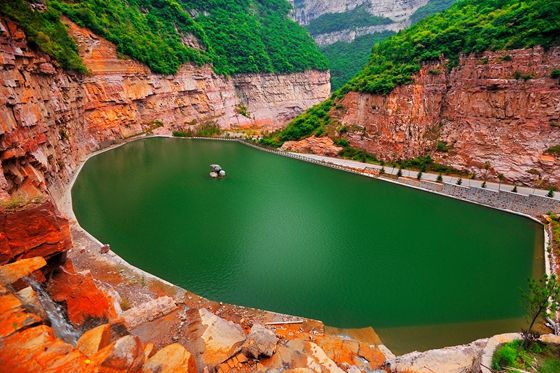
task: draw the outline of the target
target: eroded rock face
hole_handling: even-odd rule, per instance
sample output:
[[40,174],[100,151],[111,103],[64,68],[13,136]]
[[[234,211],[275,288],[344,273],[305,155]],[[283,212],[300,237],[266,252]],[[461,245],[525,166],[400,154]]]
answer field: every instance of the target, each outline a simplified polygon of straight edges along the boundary
[[[433,63],[424,66],[415,78],[415,83],[398,87],[389,95],[360,94],[355,92],[348,93],[341,102],[346,111],[340,119],[350,130],[345,136],[352,146],[365,150],[383,160],[407,159],[429,154],[438,162],[481,175],[485,175],[484,162],[490,162],[488,180],[498,181],[498,174],[503,173],[507,182],[531,185],[538,179],[548,180],[553,184],[560,185],[560,158],[544,153],[549,147],[560,143],[560,127],[553,125],[560,120],[560,88],[558,78],[551,78],[551,71],[560,67],[560,48],[552,48],[547,51],[537,47],[532,49],[494,52],[488,52],[481,56],[463,56],[458,66],[449,73],[441,63]],[[442,142],[450,148],[444,152],[438,151],[437,142]],[[531,77],[525,80],[515,76]]]
[[65,304],[69,320],[72,324],[85,330],[90,327],[104,323],[116,316],[116,312],[112,308],[104,294],[96,286],[90,273],[88,272],[76,273],[73,268],[70,262],[66,262],[65,265],[54,271],[52,277],[47,286],[47,290],[54,301]]
[[334,32],[312,35],[317,45],[322,46],[332,44],[338,41],[351,42],[358,36],[386,31],[398,31],[410,26],[409,18],[418,8],[427,4],[428,0],[380,0],[376,1],[362,0],[303,0],[295,3],[295,18],[298,23],[302,25],[307,25],[314,20],[327,13],[345,13],[353,10],[358,7],[375,16],[386,17],[391,19],[394,23],[376,26],[362,27],[354,27]]
[[33,272],[45,266],[46,262],[44,258],[40,257],[36,257],[34,258],[24,259],[16,262],[1,266],[0,269],[0,286],[5,286],[9,285],[22,278],[29,275]]
[[336,146],[331,138],[327,137],[317,137],[313,136],[299,141],[286,141],[279,150],[284,151],[288,151],[302,153],[310,153],[320,155],[328,156],[332,157],[337,155],[344,148]]
[[17,258],[28,258],[40,256],[48,259],[54,255],[67,251],[72,245],[68,221],[58,210],[52,199],[48,200],[38,205],[32,205],[22,210],[16,210],[7,212],[0,209],[0,265],[7,263]]
[[[119,139],[147,131],[170,134],[172,130],[189,128],[193,124],[213,122],[225,129],[236,127],[265,126],[270,129],[280,127],[307,108],[324,100],[330,93],[329,73],[312,71],[301,73],[280,75],[270,74],[249,74],[228,78],[216,75],[209,66],[183,65],[174,76],[152,74],[148,68],[134,61],[118,59],[115,46],[90,32],[66,20],[71,34],[76,39],[81,56],[91,73],[85,77],[61,71],[48,57],[29,48],[23,32],[14,23],[1,19],[0,24],[0,101],[0,199],[6,199],[19,190],[29,196],[44,193],[47,186],[55,195],[62,190],[79,163],[86,155]],[[160,121],[164,127],[153,126]]]

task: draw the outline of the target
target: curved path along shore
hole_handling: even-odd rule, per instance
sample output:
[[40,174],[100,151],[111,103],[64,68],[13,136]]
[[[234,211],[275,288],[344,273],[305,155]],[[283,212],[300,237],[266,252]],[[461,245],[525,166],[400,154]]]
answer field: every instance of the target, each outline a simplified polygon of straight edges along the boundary
[[[58,207],[69,217],[74,247],[68,254],[78,270],[90,270],[94,278],[109,284],[134,307],[163,296],[170,296],[187,307],[207,307],[220,312],[222,317],[235,319],[239,322],[280,323],[298,321],[297,328],[284,325],[276,333],[301,333],[306,338],[315,335],[329,335],[335,338],[353,338],[374,347],[388,359],[395,357],[381,342],[372,329],[352,331],[344,330],[329,330],[321,322],[307,319],[208,301],[139,269],[129,264],[111,251],[105,254],[100,253],[101,242],[80,227],[72,210],[71,191],[72,185],[82,166],[89,157],[100,154],[97,152],[84,159],[64,193],[55,197]],[[151,339],[162,344],[177,342],[185,342],[186,335],[181,330],[181,320],[174,315],[159,318],[158,321],[140,322],[136,331],[142,338]],[[293,153],[288,155],[299,159],[352,168],[352,172],[364,168],[378,172],[383,166],[342,159],[306,154]],[[433,351],[447,351],[443,353],[465,357],[466,350],[472,358],[479,356],[487,340],[480,340],[468,345]],[[535,194],[543,197],[549,192],[525,187],[518,187],[518,194],[525,195]],[[494,191],[510,191],[513,186],[509,185],[487,182],[487,189]],[[464,179],[462,186],[480,187],[483,181]],[[424,173],[422,180],[436,181],[438,174]],[[403,176],[415,179],[417,171],[403,170]],[[454,185],[457,181],[457,177],[443,176],[444,182]],[[385,166],[385,174],[396,176],[397,169]],[[401,367],[407,362],[405,355],[394,363]],[[560,193],[557,193],[551,201],[560,201]],[[113,149],[109,148],[101,151]]]

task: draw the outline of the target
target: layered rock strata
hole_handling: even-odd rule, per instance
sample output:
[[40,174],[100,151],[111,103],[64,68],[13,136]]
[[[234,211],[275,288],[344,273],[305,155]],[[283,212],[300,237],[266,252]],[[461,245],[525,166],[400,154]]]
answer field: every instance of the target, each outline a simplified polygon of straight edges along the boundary
[[558,77],[553,77],[552,71],[560,69],[560,48],[543,49],[538,47],[530,49],[493,52],[487,52],[480,56],[462,56],[458,65],[449,72],[444,61],[424,65],[412,84],[398,87],[388,95],[362,94],[350,91],[338,104],[344,108],[331,114],[348,127],[348,133],[342,135],[355,147],[362,149],[386,161],[412,158],[429,155],[438,162],[496,181],[501,173],[508,182],[529,185],[560,185],[560,158],[558,154],[550,154],[546,151],[560,142],[560,85]]
[[27,46],[25,35],[15,24],[7,20],[0,20],[0,160],[2,164],[0,175],[0,198],[9,199],[18,189],[26,196],[43,195],[48,185],[54,193],[62,188],[86,155],[117,140],[150,132],[169,133],[173,130],[183,130],[210,123],[224,129],[258,126],[273,129],[281,126],[308,107],[325,99],[330,93],[329,73],[312,71],[287,75],[259,74],[242,75],[231,78],[216,75],[210,66],[183,65],[176,75],[168,76],[151,73],[148,68],[132,60],[118,59],[114,45],[67,20],[70,32],[75,39],[90,74],[81,76],[64,72],[46,56]]

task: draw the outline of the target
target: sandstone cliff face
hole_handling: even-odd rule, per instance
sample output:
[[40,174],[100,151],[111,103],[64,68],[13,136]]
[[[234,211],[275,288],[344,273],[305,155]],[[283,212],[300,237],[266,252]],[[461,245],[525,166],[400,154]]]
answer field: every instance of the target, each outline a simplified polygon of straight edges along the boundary
[[312,36],[318,45],[322,46],[334,43],[338,41],[351,42],[358,36],[387,30],[396,31],[403,29],[409,26],[409,18],[418,8],[427,4],[428,0],[382,0],[378,1],[362,0],[304,0],[295,2],[295,20],[301,25],[307,25],[313,20],[326,13],[342,13],[350,11],[359,6],[364,6],[366,11],[376,16],[391,18],[395,23],[386,25],[348,29],[336,32],[313,35]]
[[[560,120],[560,87],[558,78],[551,78],[551,71],[560,68],[560,47],[545,51],[541,48],[529,49],[486,53],[482,56],[462,56],[459,66],[450,72],[440,63],[426,64],[415,78],[415,84],[398,87],[389,95],[360,94],[353,92],[347,94],[341,103],[346,109],[340,120],[348,126],[349,133],[345,136],[353,146],[363,149],[385,160],[407,159],[429,154],[439,162],[483,176],[486,172],[484,165],[486,161],[490,163],[488,178],[496,181],[499,174],[503,173],[508,181],[533,185],[547,179],[552,184],[560,185],[560,158],[545,153],[549,147],[560,144],[560,128],[556,125]],[[444,142],[451,148],[446,152],[437,151],[437,142]]]
[[[118,139],[138,134],[152,128],[153,121],[162,122],[164,126],[153,130],[167,133],[175,129],[182,129],[196,123],[213,122],[223,128],[261,126],[278,128],[307,108],[325,99],[330,93],[329,73],[312,71],[290,75],[256,74],[228,78],[214,74],[210,66],[183,65],[176,75],[168,76],[151,73],[146,67],[134,61],[118,59],[114,45],[67,20],[70,31],[90,72],[86,77],[63,72],[47,57],[29,48],[23,32],[10,21],[0,20],[0,160],[2,165],[0,175],[0,198],[7,200],[18,191],[27,196],[43,194],[48,186],[54,191],[62,189],[84,156]],[[248,116],[240,115],[242,106],[247,108]]]

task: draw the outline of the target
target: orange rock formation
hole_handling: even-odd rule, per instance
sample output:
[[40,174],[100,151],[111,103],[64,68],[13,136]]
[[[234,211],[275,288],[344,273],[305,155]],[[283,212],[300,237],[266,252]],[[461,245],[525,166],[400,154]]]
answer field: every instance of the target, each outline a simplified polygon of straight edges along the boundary
[[[426,64],[415,77],[415,83],[398,87],[389,95],[360,94],[355,92],[348,93],[340,103],[346,110],[340,119],[350,131],[345,136],[352,146],[362,149],[384,160],[408,159],[428,154],[441,163],[481,175],[485,173],[484,167],[485,161],[490,163],[488,178],[495,181],[501,172],[509,182],[532,185],[538,180],[546,180],[560,187],[560,157],[545,153],[547,149],[560,143],[560,108],[560,79],[551,77],[551,72],[560,68],[560,47],[552,48],[546,51],[538,47],[533,49],[487,52],[480,56],[462,56],[458,65],[449,72],[443,62]],[[445,152],[437,151],[437,142],[442,142],[450,148]]]

